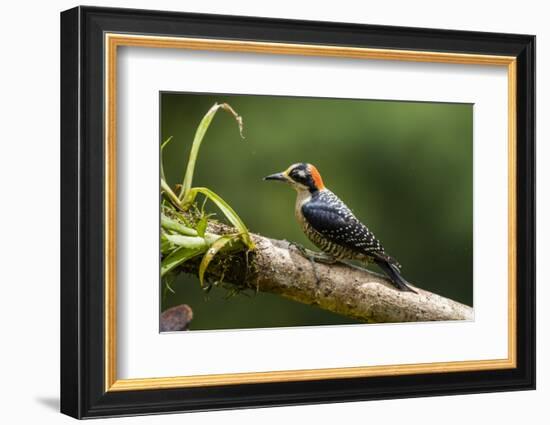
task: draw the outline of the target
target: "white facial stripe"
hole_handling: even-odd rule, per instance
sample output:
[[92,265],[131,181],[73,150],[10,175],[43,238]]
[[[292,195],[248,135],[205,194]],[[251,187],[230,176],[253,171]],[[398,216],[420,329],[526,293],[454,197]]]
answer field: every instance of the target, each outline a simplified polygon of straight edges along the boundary
[[289,175],[291,171],[296,167],[300,165],[300,163],[296,163],[291,165],[290,165],[285,172],[285,174]]

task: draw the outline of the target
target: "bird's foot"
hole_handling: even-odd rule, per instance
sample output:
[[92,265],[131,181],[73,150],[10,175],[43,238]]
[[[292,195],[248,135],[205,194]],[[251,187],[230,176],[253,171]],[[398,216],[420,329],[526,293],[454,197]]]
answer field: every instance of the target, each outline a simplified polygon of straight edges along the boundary
[[289,248],[292,247],[296,248],[300,253],[302,256],[310,258],[309,257],[309,253],[314,253],[300,244],[296,243],[297,242],[290,241],[289,244]]
[[337,261],[333,257],[325,253],[312,251],[306,248],[301,245],[294,242],[289,242],[289,247],[293,246],[299,251],[301,255],[309,260],[312,266],[313,273],[316,280],[316,284],[319,285],[321,280],[319,276],[317,271],[316,262],[327,264],[333,264]]

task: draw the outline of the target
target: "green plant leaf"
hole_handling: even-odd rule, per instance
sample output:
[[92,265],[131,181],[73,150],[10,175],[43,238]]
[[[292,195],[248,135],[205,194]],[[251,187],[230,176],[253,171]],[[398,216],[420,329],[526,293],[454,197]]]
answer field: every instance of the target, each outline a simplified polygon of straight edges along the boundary
[[191,236],[187,236],[176,234],[166,234],[165,237],[168,241],[175,245],[192,249],[201,249],[206,250],[211,243],[210,243],[203,238],[198,236],[193,237]]
[[161,232],[160,245],[161,254],[166,255],[170,253],[174,248],[173,244],[167,239],[165,234]]
[[166,289],[170,291],[171,293],[175,294],[175,292],[171,285],[174,281],[175,280],[175,276],[174,273],[167,273],[162,280],[164,284]]
[[197,222],[196,230],[198,234],[200,237],[204,237],[205,235],[206,230],[209,216],[207,214],[203,214],[198,223]]
[[250,249],[254,249],[254,244],[244,223],[230,205],[226,202],[218,195],[209,189],[204,187],[197,187],[191,189],[192,196],[195,197],[198,192],[208,197],[219,208],[229,221],[237,230],[245,244]]
[[160,147],[161,152],[160,165],[160,169],[161,179],[165,180],[166,181],[163,164],[163,150],[166,145],[173,139],[173,136],[169,136],[161,145],[161,149]]
[[[163,214],[161,214],[161,227],[164,229],[176,232],[183,235],[190,236],[198,236],[198,232],[196,230],[186,226],[180,223],[176,220],[170,218]],[[204,234],[200,236],[204,238]]]
[[202,247],[193,247],[181,246],[175,250],[169,255],[162,260],[161,265],[161,277],[163,277],[169,272],[186,261],[199,255],[203,253],[206,249],[206,244],[203,244]]
[[226,247],[226,245],[230,244],[238,239],[239,235],[225,235],[218,238],[210,247],[206,252],[201,261],[198,274],[201,287],[204,287],[204,275],[208,266],[216,254]]
[[242,119],[227,103],[221,104],[215,103],[204,116],[198,126],[194,137],[188,162],[181,189],[178,198],[183,201],[187,205],[191,203],[187,198],[191,189],[195,166],[201,144],[208,129],[216,113],[220,108],[228,112],[233,115],[238,124],[241,137],[244,139],[242,131],[243,127]]
[[161,192],[164,192],[169,199],[171,200],[172,204],[173,204],[179,208],[181,208],[180,200],[179,199],[166,182],[162,177],[161,180]]
[[161,152],[165,147],[165,146],[173,140],[173,136],[171,136],[167,138],[161,145]]

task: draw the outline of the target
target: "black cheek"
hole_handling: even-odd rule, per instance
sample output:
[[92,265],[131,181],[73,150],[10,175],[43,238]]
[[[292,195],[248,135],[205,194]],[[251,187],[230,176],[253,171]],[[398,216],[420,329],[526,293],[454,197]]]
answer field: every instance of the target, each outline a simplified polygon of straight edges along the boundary
[[297,173],[293,173],[295,174],[291,174],[291,178],[296,182],[302,184],[307,184],[307,182],[305,178],[301,176]]

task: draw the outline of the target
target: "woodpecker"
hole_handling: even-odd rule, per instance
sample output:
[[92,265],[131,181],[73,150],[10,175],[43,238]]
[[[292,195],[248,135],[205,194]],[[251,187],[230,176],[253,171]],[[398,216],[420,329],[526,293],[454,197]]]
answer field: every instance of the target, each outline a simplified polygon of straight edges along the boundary
[[399,263],[386,253],[380,242],[374,235],[352,212],[336,195],[325,187],[320,174],[315,166],[305,163],[299,163],[291,165],[284,171],[267,176],[263,179],[281,181],[291,185],[297,192],[295,211],[296,218],[307,237],[330,258],[336,261],[355,260],[366,264],[373,262],[379,266],[389,278],[394,286],[401,291],[417,292],[408,286],[408,282],[401,276]]

